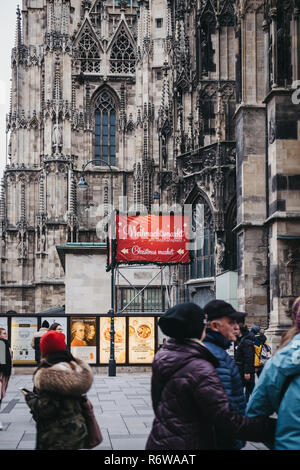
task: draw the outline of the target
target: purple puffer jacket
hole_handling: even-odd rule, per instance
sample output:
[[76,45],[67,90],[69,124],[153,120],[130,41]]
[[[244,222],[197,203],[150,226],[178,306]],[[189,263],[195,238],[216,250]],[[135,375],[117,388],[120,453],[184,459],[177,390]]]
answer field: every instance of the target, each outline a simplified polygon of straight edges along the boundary
[[155,417],[150,435],[145,450],[207,450],[216,449],[215,440],[216,429],[227,436],[231,436],[242,440],[255,442],[270,441],[274,438],[276,420],[265,417],[258,417],[250,419],[235,412],[215,370],[218,365],[218,361],[205,346],[192,340],[185,340],[181,342],[169,339],[156,354],[153,363],[152,388],[152,400]]

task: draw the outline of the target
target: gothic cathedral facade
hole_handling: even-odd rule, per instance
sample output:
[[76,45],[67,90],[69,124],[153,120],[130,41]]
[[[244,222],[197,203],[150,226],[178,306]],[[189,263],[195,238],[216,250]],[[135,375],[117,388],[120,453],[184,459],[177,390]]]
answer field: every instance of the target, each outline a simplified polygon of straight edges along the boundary
[[[250,322],[256,322],[277,336],[290,322],[288,315],[291,303],[300,293],[300,151],[299,129],[300,101],[295,85],[300,78],[300,0],[23,0],[22,11],[17,11],[16,43],[12,53],[12,77],[11,106],[7,118],[8,154],[0,198],[1,263],[0,276],[0,312],[38,313],[52,307],[64,305],[64,275],[55,246],[67,243],[94,243],[99,241],[96,226],[106,212],[110,198],[110,167],[114,169],[113,183],[114,199],[127,198],[129,206],[151,208],[154,193],[162,205],[204,204],[204,245],[196,251],[192,266],[174,268],[172,281],[178,288],[178,301],[191,300],[201,304],[216,295],[216,278],[227,272],[237,273],[237,296],[240,308],[248,312]],[[77,187],[83,165],[90,161],[85,174],[89,188],[81,194]]]

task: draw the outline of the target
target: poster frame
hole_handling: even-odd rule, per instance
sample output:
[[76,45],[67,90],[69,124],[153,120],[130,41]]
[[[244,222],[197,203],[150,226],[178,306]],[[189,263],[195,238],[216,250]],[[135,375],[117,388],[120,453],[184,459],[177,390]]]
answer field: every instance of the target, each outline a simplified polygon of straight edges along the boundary
[[[105,368],[109,367],[107,363],[100,363],[100,347],[99,343],[100,337],[100,317],[107,317],[107,313],[102,313],[94,314],[96,313],[82,314],[50,314],[46,313],[36,314],[37,313],[31,314],[27,313],[23,314],[18,314],[14,312],[13,314],[0,314],[0,318],[5,317],[7,320],[8,339],[11,343],[11,321],[13,317],[33,317],[37,319],[38,330],[41,326],[41,321],[43,317],[63,318],[67,319],[67,346],[70,351],[71,333],[71,318],[77,317],[96,317],[96,340],[97,344],[96,349],[96,362],[89,365],[92,367]],[[150,367],[153,363],[129,363],[129,317],[154,317],[154,338],[155,354],[158,349],[158,320],[165,312],[159,312],[155,313],[146,312],[140,313],[136,312],[131,313],[116,314],[115,316],[125,317],[125,323],[126,345],[125,349],[126,357],[125,363],[119,364],[117,366],[118,368],[139,367]],[[35,363],[24,363],[20,364],[18,363],[14,364],[15,368],[21,367],[26,368],[36,368],[37,364]]]

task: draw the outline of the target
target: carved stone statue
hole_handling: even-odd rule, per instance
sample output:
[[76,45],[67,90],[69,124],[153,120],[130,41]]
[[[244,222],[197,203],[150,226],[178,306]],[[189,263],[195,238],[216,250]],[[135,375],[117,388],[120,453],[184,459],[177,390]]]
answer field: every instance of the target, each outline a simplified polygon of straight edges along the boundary
[[219,238],[217,241],[215,252],[216,258],[216,274],[220,274],[223,270],[223,266],[222,266],[225,256],[225,244],[222,239]]
[[2,259],[6,258],[6,243],[5,236],[4,234],[1,238],[1,257]]
[[53,127],[52,142],[54,152],[57,153],[62,149],[62,142],[63,144],[62,137],[62,129],[60,125],[56,123]]

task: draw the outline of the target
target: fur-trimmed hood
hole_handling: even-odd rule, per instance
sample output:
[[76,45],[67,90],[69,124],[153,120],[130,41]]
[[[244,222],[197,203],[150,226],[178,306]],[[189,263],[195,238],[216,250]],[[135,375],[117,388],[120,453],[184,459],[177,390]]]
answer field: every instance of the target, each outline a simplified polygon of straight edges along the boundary
[[34,384],[39,392],[44,392],[57,393],[62,395],[77,396],[87,393],[91,386],[93,381],[93,373],[91,368],[87,363],[77,358],[75,361],[67,362],[60,362],[47,368],[39,368],[34,377]]

